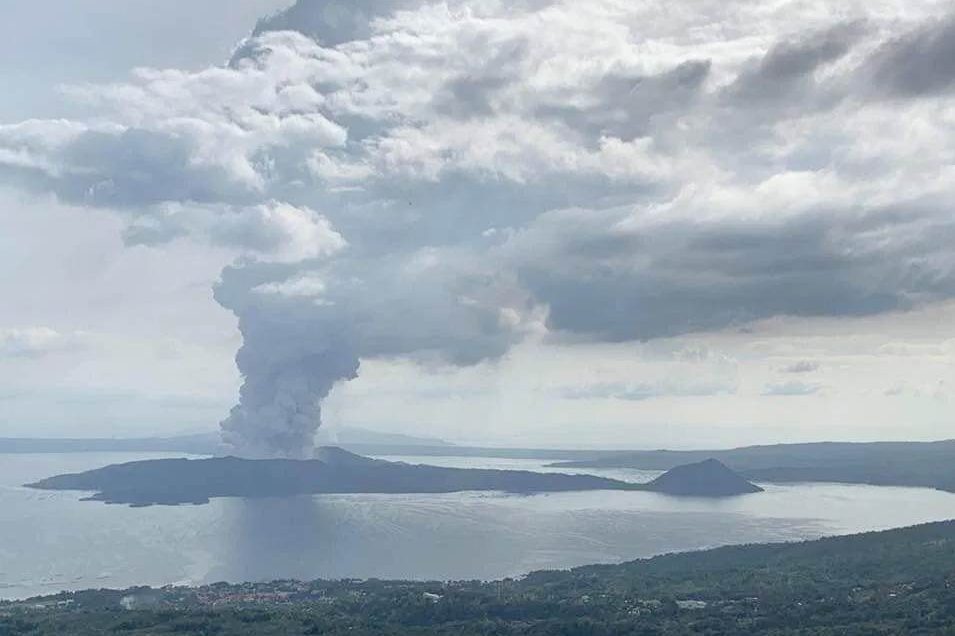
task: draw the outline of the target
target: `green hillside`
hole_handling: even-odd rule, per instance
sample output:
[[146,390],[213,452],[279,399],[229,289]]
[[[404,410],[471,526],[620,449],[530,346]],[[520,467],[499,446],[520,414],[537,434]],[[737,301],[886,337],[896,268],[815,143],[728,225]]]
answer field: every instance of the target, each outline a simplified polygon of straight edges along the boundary
[[792,635],[955,634],[955,521],[802,543],[727,547],[704,552],[670,555],[618,565],[584,567],[569,571],[534,573],[522,579],[491,582],[286,581],[269,583],[115,591],[90,591],[0,605],[0,633],[4,636],[210,634],[263,636],[292,634],[369,635],[427,634],[458,635],[600,635],[751,634]]

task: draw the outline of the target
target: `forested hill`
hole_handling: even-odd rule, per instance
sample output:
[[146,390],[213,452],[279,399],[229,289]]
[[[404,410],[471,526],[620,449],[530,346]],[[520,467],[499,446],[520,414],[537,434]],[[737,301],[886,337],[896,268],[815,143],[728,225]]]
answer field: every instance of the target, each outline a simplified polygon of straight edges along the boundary
[[620,565],[590,566],[568,571],[534,573],[522,579],[488,583],[472,582],[317,581],[309,583],[289,581],[269,583],[71,593],[0,606],[0,634],[7,636],[100,635],[216,634],[269,636],[307,634],[370,636],[425,635],[580,636],[708,634],[712,635],[843,636],[878,634],[955,634],[955,521],[896,530],[793,544],[753,545],[658,557]]

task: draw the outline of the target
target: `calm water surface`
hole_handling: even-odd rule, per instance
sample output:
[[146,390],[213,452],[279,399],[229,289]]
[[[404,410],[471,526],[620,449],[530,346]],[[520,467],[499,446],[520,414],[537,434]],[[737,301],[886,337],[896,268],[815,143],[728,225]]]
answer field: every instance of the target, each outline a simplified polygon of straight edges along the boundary
[[[616,562],[672,551],[696,549],[731,543],[793,540],[955,518],[955,495],[931,490],[826,484],[764,485],[768,492],[723,500],[683,499],[642,492],[586,492],[524,496],[493,493],[466,493],[442,495],[342,495],[251,500],[221,499],[204,506],[132,508],[80,501],[83,493],[32,491],[19,485],[58,473],[78,471],[122,461],[173,456],[166,454],[104,453],[100,454],[0,455],[0,598],[18,598],[65,589],[284,578],[357,577],[458,579],[512,576],[542,568],[562,568],[594,562]],[[392,457],[400,461],[456,466],[544,470],[545,461],[472,458]],[[649,471],[595,470],[587,472],[643,482],[658,473]]]

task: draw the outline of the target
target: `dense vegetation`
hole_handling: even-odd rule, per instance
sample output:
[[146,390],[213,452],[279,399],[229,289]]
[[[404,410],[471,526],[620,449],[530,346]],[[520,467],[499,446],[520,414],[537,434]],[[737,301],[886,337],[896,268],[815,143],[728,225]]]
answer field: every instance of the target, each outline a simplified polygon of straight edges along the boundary
[[0,605],[0,633],[4,636],[210,634],[246,635],[312,634],[387,635],[410,634],[472,635],[572,635],[769,634],[776,635],[955,634],[955,521],[897,530],[802,543],[729,547],[703,552],[664,556],[615,566],[591,566],[563,572],[537,572],[517,581],[439,583],[370,581],[294,582],[112,591],[89,591]]

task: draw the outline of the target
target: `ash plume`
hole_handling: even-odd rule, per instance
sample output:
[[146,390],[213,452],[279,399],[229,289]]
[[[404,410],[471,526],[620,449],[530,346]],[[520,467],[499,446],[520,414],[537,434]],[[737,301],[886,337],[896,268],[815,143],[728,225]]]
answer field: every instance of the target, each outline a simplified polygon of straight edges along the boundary
[[[187,239],[230,251],[214,299],[237,317],[243,343],[235,359],[243,379],[239,402],[222,423],[223,438],[241,455],[308,457],[324,400],[337,384],[357,377],[362,360],[399,357],[427,364],[472,365],[500,357],[528,337],[617,343],[721,330],[776,316],[868,316],[955,299],[954,182],[946,172],[955,138],[950,116],[955,65],[944,54],[953,23],[929,0],[906,3],[904,19],[886,7],[849,16],[820,1],[812,12],[786,2],[756,12],[744,2],[727,7],[700,0],[680,13],[654,3],[468,0],[300,0],[285,12],[262,21],[226,64],[198,70],[135,69],[125,83],[69,87],[91,117],[0,124],[0,182],[124,215],[126,243],[153,246]],[[872,136],[871,130],[892,130],[905,120],[912,136]],[[872,77],[886,79],[885,90],[872,90]]]

